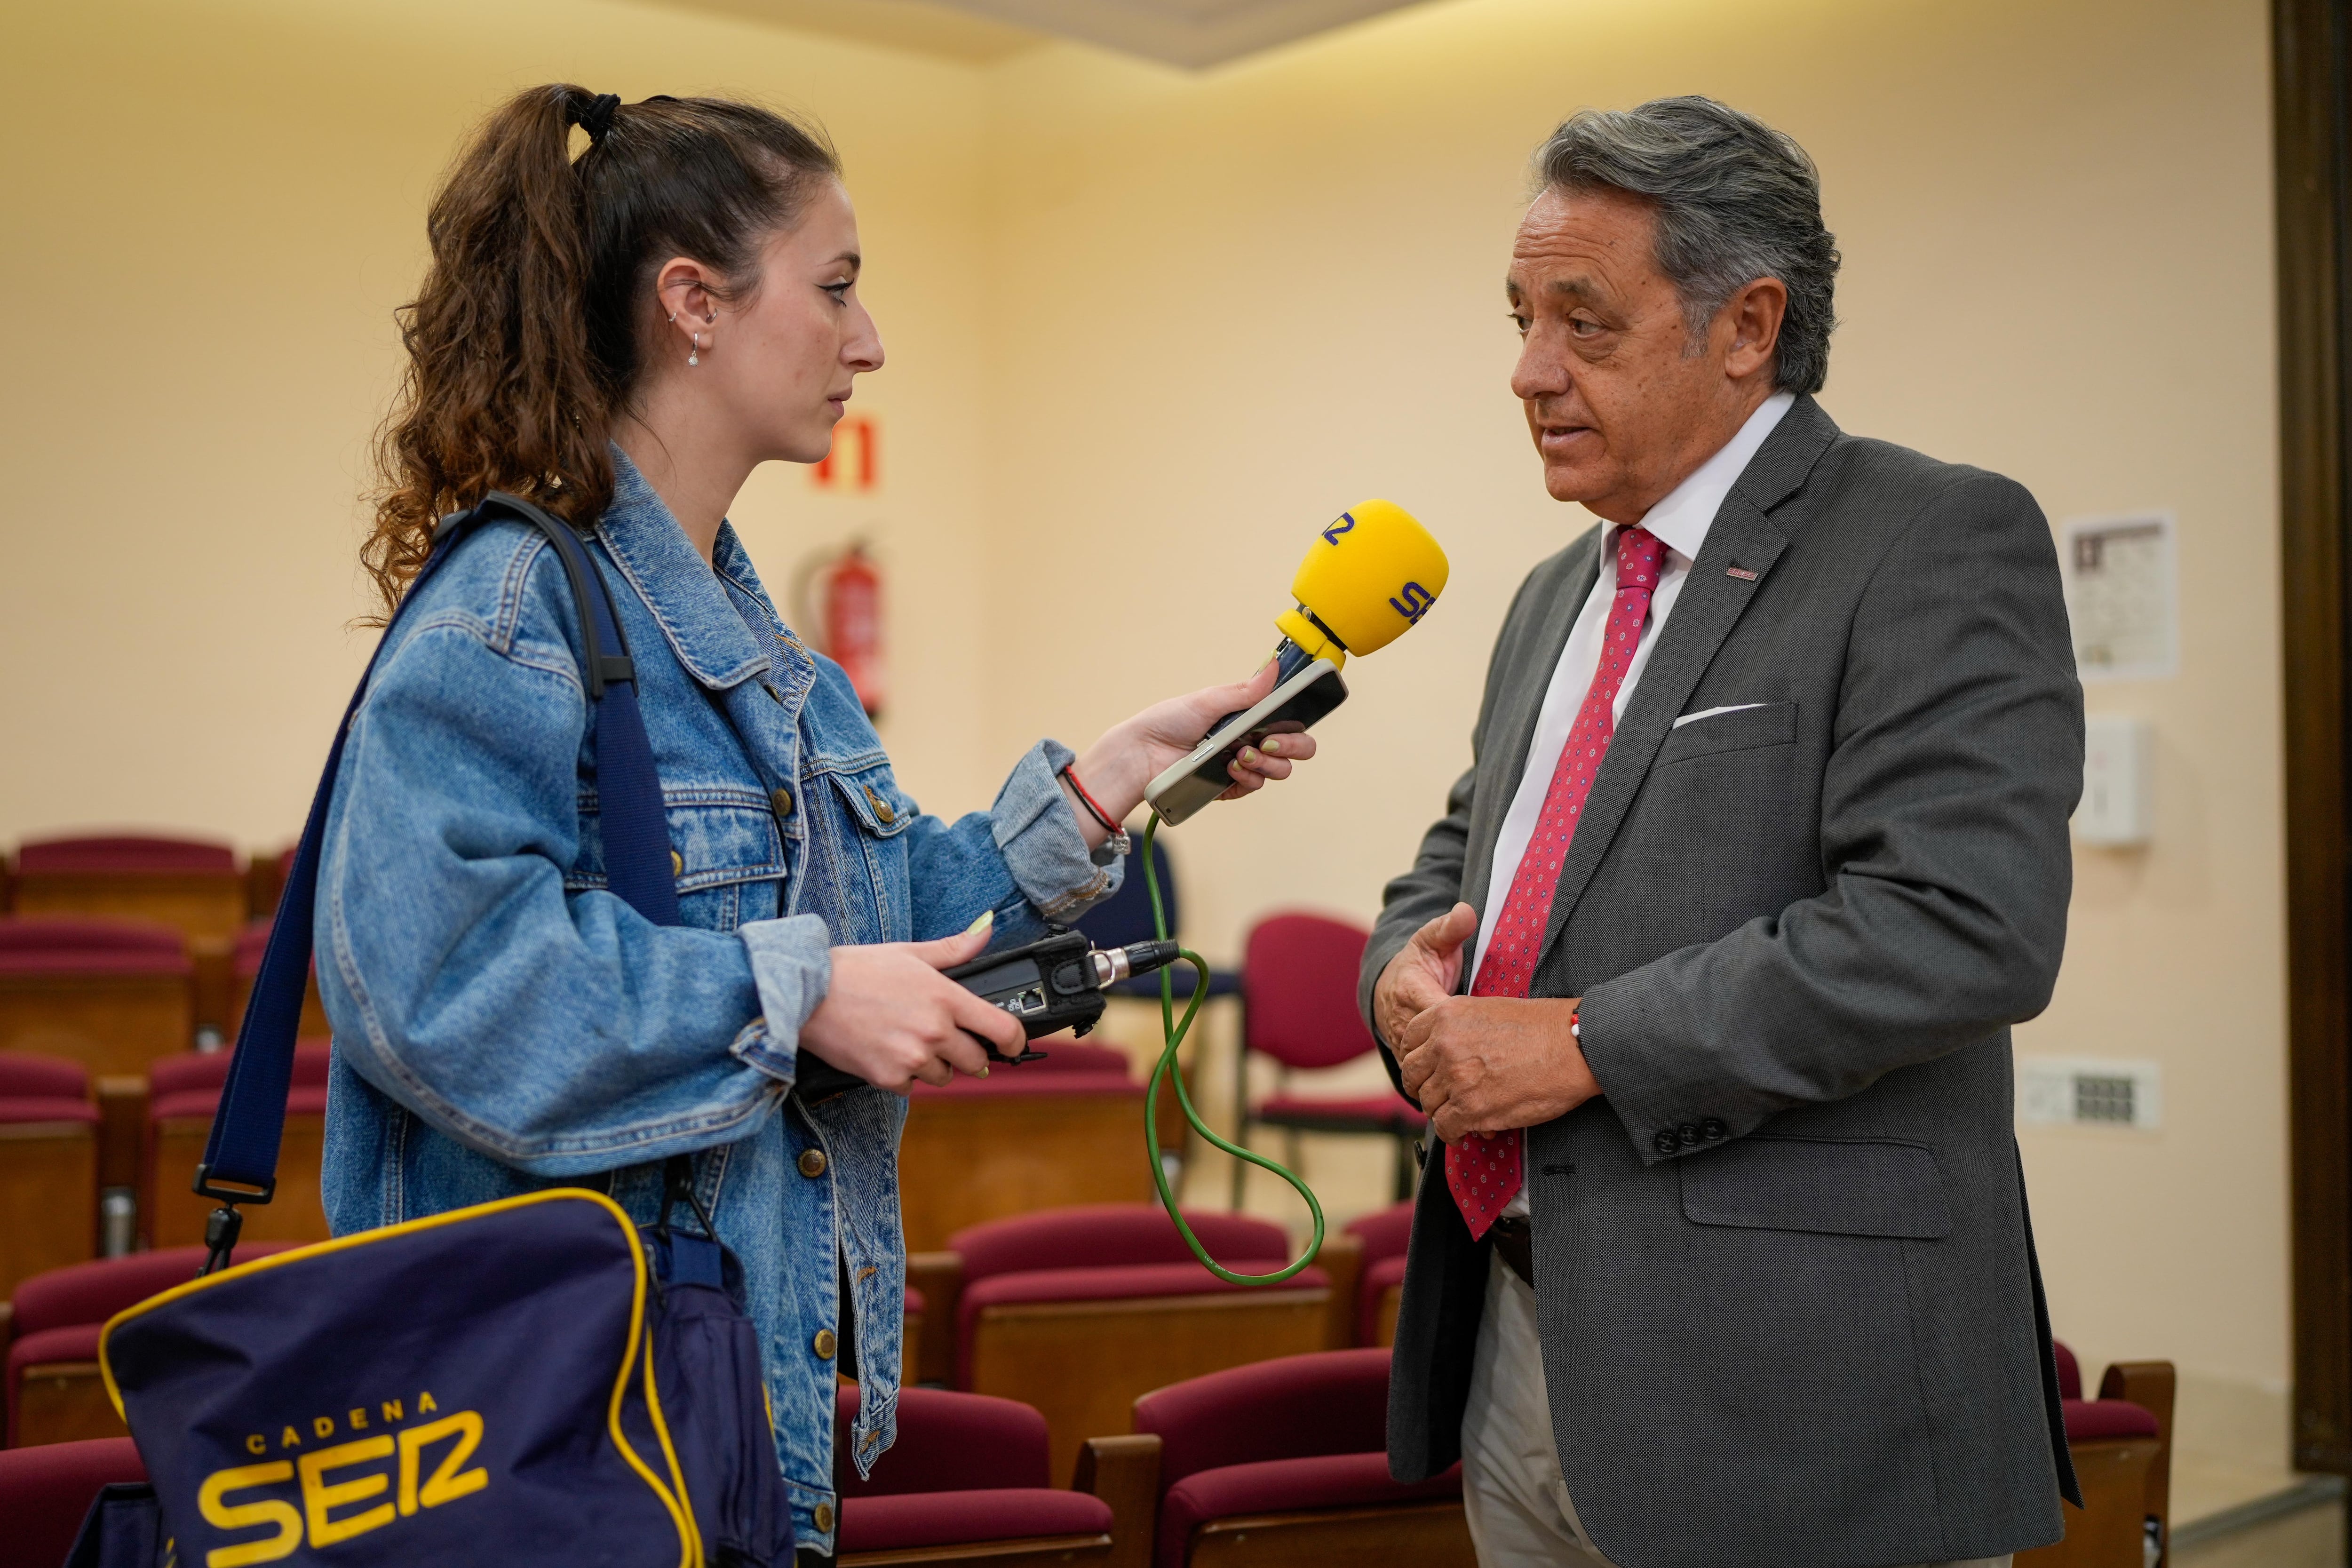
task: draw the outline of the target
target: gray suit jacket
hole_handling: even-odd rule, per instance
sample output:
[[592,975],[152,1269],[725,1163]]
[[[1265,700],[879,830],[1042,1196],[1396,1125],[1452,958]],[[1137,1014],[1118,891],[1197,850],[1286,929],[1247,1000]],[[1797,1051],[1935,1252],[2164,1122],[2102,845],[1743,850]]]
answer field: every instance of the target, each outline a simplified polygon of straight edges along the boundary
[[[1582,1047],[1605,1096],[1527,1135],[1538,1310],[1557,1451],[1582,1524],[1620,1568],[1848,1568],[1994,1556],[2057,1540],[2060,1493],[2074,1494],[2013,1131],[2010,1026],[2046,1005],[2061,957],[2072,874],[2067,822],[2081,786],[2082,710],[2051,531],[2030,494],[2010,479],[1846,435],[1807,396],[1777,426],[1725,500],[1612,739],[1560,874],[1533,994],[1581,999]],[[1497,832],[1522,774],[1547,683],[1597,572],[1597,527],[1528,575],[1494,650],[1466,773],[1407,873],[1391,883],[1363,964],[1362,996],[1416,928],[1463,898],[1484,910]],[[1462,1223],[1432,1139],[1398,1324],[1388,1440],[1394,1474],[1419,1479],[1456,1460],[1488,1253]],[[1673,727],[1676,715],[1744,702],[1761,705]]]

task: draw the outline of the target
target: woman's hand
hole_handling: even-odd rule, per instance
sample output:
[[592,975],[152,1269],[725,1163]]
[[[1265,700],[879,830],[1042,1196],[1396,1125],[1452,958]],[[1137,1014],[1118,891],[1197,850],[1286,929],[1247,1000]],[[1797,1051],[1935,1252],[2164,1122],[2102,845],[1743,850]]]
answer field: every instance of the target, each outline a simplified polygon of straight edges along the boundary
[[[1092,796],[1114,820],[1121,821],[1139,805],[1150,781],[1195,747],[1216,720],[1261,701],[1274,688],[1276,666],[1271,661],[1246,681],[1211,687],[1153,705],[1109,730],[1076,763],[1076,771]],[[1244,746],[1227,769],[1234,783],[1219,799],[1233,800],[1260,789],[1266,782],[1288,777],[1295,763],[1311,758],[1317,750],[1315,739],[1304,731],[1266,736],[1260,746]],[[1071,795],[1071,803],[1089,848],[1099,846],[1109,835]]]
[[878,1088],[904,1094],[915,1079],[935,1086],[948,1085],[956,1071],[985,1077],[989,1058],[973,1035],[989,1039],[1004,1057],[1018,1057],[1026,1046],[1021,1024],[940,972],[979,956],[987,944],[993,920],[985,916],[968,931],[927,942],[849,945],[831,948],[832,976],[826,997],[801,1026],[799,1047]]

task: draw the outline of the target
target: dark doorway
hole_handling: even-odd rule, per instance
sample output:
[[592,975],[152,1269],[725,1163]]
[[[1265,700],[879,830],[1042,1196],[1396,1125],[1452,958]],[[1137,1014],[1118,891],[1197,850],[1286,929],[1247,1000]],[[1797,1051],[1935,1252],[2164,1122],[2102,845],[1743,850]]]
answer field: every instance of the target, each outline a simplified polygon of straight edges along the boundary
[[2294,1461],[2302,1469],[2352,1474],[2352,831],[2347,831],[2347,323],[2352,323],[2352,17],[2344,0],[2273,0],[2282,440],[2283,576],[2292,1175]]

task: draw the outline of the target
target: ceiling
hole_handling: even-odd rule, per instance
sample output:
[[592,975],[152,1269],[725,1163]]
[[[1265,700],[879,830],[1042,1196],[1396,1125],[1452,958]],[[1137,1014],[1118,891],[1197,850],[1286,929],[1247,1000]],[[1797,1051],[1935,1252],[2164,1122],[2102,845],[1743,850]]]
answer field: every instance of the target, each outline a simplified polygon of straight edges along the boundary
[[1181,67],[1205,68],[1412,4],[1417,0],[670,0],[675,4],[974,62],[1000,60],[1051,36],[1079,40]]

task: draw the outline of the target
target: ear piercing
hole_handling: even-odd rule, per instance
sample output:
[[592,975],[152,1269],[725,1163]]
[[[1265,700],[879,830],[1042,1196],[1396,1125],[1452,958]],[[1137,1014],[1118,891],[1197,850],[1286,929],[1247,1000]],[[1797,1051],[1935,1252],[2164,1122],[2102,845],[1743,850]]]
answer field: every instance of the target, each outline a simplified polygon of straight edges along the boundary
[[[690,366],[698,365],[699,361],[698,357],[700,346],[698,330],[691,332],[692,345],[688,363]],[[677,312],[672,310],[667,318],[667,323],[674,325],[677,318]],[[704,320],[708,322],[715,322],[715,310],[707,311]]]

